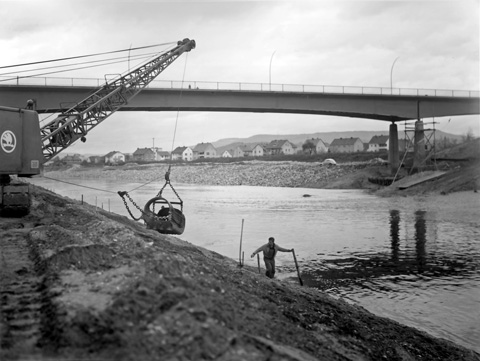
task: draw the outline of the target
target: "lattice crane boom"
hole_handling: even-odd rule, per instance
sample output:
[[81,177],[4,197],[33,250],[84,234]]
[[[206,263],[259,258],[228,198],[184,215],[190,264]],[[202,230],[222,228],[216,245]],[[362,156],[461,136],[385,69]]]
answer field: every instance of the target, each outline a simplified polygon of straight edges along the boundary
[[120,77],[108,82],[79,103],[65,111],[40,129],[41,134],[42,150],[45,162],[51,159],[79,139],[85,142],[85,136],[88,132],[126,104],[152,81],[182,54],[196,48],[195,40],[185,39],[178,42],[176,47],[160,55]]

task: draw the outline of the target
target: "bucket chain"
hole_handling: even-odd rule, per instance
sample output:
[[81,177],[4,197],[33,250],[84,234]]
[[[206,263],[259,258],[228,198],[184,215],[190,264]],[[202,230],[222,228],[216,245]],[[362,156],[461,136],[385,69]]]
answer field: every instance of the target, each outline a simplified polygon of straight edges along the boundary
[[142,215],[146,214],[144,212],[135,202],[130,196],[127,192],[121,192],[119,191],[118,193],[121,197],[128,212],[132,218],[133,219],[136,221],[140,220],[142,218],[141,216],[137,218],[133,215],[124,196],[126,196],[130,201],[141,213]]
[[162,197],[162,193],[166,187],[168,184],[172,190],[177,197],[180,201],[181,207],[181,211],[183,211],[183,201],[175,189],[172,185],[170,181],[170,170],[168,170],[165,175],[165,179],[166,181],[162,188],[160,190],[157,195],[157,197]]

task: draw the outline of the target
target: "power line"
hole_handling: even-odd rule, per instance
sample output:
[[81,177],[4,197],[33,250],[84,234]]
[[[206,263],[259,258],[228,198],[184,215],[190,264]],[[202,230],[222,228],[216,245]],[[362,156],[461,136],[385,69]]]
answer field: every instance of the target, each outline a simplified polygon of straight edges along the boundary
[[109,193],[116,194],[117,192],[112,191],[98,188],[82,185],[75,183],[53,178],[46,176],[42,176],[43,178],[55,181],[72,185],[79,187],[86,188],[90,189],[104,192]]
[[149,48],[174,44],[173,42],[168,42],[170,43],[165,43],[146,46],[119,50],[107,52],[91,54],[71,57],[54,59],[27,63],[4,66],[1,66],[0,69],[10,68],[31,65],[46,63],[51,62],[55,62],[69,60],[82,58],[103,55],[116,53],[135,50],[145,49]]
[[[67,72],[76,70],[80,70],[90,68],[98,67],[108,65],[116,64],[124,62],[124,60],[118,60],[120,61],[116,61],[108,63],[93,65],[74,68],[62,70],[54,71],[23,76],[17,76],[5,79],[1,79],[0,82],[4,81],[8,81],[27,78],[33,78],[41,76],[54,74]],[[149,57],[144,57],[147,58]]]
[[[4,76],[8,75],[26,73],[36,71],[51,69],[56,69],[68,67],[76,65],[89,64],[105,62],[112,60],[126,59],[130,58],[128,56],[126,57],[120,57],[97,60],[92,61],[75,63],[48,67],[38,68],[26,70],[11,72],[4,73],[0,73],[0,76]],[[143,54],[138,54],[131,57],[131,58],[138,59],[144,59],[149,57],[152,55],[159,54],[157,53],[147,53]],[[108,65],[111,63],[106,63],[108,64],[104,64],[104,65]]]

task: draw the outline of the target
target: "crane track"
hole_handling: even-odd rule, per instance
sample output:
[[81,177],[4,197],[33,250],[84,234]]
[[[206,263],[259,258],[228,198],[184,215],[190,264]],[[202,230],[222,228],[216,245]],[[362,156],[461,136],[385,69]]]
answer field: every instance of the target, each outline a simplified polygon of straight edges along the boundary
[[42,314],[45,309],[44,297],[45,292],[44,277],[37,273],[35,263],[32,258],[32,251],[28,241],[28,232],[32,229],[19,222],[11,221],[5,225],[2,221],[0,229],[0,354],[10,351],[19,350],[24,352],[34,350],[42,335],[42,323],[44,319]]

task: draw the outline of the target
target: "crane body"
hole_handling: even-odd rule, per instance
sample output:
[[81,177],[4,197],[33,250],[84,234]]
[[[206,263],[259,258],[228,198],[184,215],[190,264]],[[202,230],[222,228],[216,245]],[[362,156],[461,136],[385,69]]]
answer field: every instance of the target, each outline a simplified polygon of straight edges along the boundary
[[43,161],[43,156],[41,146],[39,120],[38,115],[35,111],[22,109],[4,107],[0,107],[0,215],[8,214],[17,215],[23,215],[27,213],[30,206],[29,188],[28,184],[22,183],[12,183],[9,175],[16,175],[20,177],[29,177],[35,175],[40,174]]
[[43,164],[53,158],[78,140],[85,141],[87,133],[119,109],[124,106],[182,54],[196,48],[195,40],[185,39],[177,42],[177,46],[172,49],[157,56],[151,60],[124,75],[109,81],[87,97],[73,106],[67,108],[54,119],[40,128],[38,114],[32,110],[4,107],[0,105],[0,215],[23,215],[28,213],[30,205],[30,198],[27,183],[14,184],[9,176],[28,177],[40,174]]

